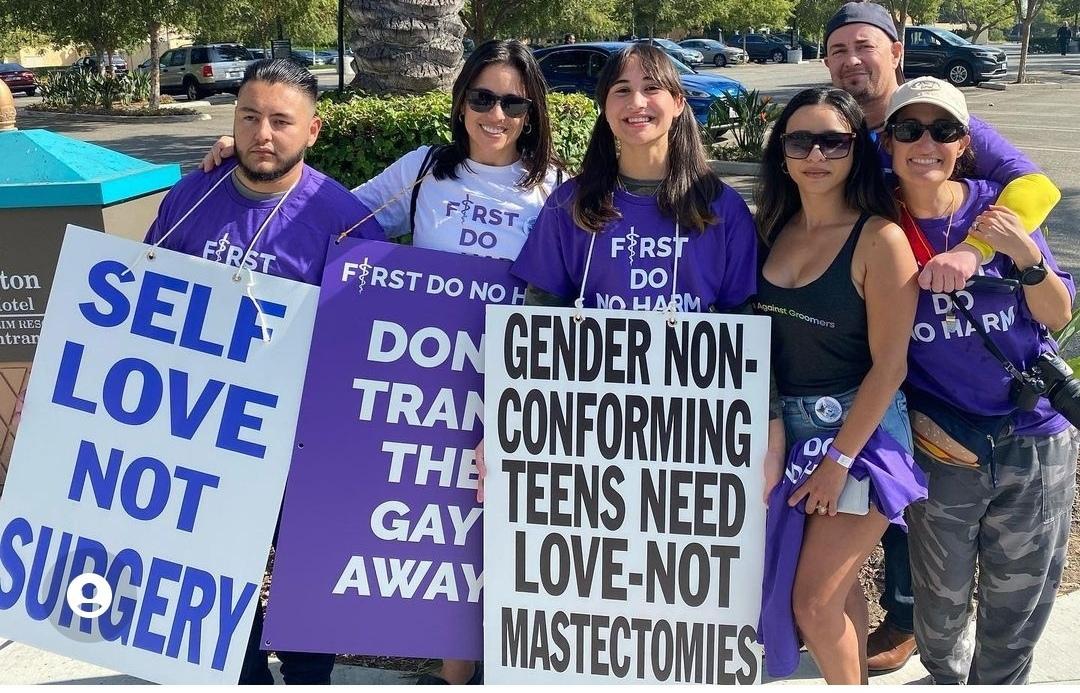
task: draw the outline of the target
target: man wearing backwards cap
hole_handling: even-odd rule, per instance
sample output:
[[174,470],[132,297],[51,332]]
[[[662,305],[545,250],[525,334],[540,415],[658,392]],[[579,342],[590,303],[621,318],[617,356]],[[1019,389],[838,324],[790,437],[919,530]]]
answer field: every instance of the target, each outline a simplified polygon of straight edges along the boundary
[[[903,81],[901,66],[904,48],[891,17],[885,7],[869,2],[847,2],[827,21],[825,34],[826,62],[834,86],[849,92],[862,105],[870,130],[881,133],[892,95]],[[1050,180],[1026,157],[983,120],[969,116],[970,148],[975,156],[975,170],[970,177],[992,180],[1004,186],[997,202],[1016,212],[1030,232],[1040,225],[1060,198],[1060,193]],[[882,540],[885,551],[885,588],[880,603],[887,613],[884,622],[869,636],[867,652],[869,672],[883,673],[903,666],[915,650],[913,631],[913,600],[906,534],[891,525]],[[921,288],[938,292],[961,289],[980,264],[993,258],[994,249],[969,235],[952,251],[939,254],[927,263],[919,275]],[[879,146],[887,178],[892,178],[891,156]]]

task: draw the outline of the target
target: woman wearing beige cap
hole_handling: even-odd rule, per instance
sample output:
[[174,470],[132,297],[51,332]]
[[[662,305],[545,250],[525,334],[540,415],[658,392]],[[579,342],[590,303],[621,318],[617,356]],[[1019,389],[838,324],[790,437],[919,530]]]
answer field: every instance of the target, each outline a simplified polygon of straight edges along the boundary
[[[1066,377],[1049,332],[1068,323],[1075,288],[1069,275],[1059,270],[1040,231],[1029,234],[1017,213],[996,203],[1001,187],[989,181],[963,178],[965,158],[969,158],[968,110],[962,92],[942,81],[926,77],[907,82],[894,92],[887,114],[886,139],[897,178],[902,225],[920,263],[957,245],[968,230],[996,251],[968,286],[946,287],[941,293],[920,289],[905,381],[918,463],[927,477],[929,499],[908,508],[911,564],[915,595],[915,635],[922,662],[937,683],[1007,684],[1027,682],[1034,646],[1046,624],[1063,568],[1079,438],[1070,421],[1080,420],[1080,403],[1071,396],[1080,386]],[[977,565],[979,596],[974,643],[964,636],[972,611]]]

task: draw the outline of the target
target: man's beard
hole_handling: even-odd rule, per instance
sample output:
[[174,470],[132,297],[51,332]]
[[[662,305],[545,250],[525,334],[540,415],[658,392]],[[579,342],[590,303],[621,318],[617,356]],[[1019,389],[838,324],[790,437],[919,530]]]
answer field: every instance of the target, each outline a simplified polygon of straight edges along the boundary
[[245,161],[246,153],[242,154],[238,153],[238,165],[244,174],[244,176],[253,182],[266,183],[276,181],[292,170],[295,165],[299,163],[304,159],[306,152],[306,147],[303,147],[294,155],[285,160],[278,166],[268,171],[258,171],[248,166]]

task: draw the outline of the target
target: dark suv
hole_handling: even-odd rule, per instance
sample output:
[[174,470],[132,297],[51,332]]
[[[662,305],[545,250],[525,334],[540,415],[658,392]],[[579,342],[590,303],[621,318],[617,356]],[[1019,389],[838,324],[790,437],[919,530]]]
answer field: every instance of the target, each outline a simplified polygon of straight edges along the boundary
[[947,30],[927,27],[907,27],[905,34],[904,59],[904,77],[931,76],[946,80],[956,86],[974,84],[1005,76],[1007,69],[1007,58],[1005,52],[999,49],[975,44]]
[[743,49],[747,52],[750,61],[763,63],[767,61],[778,63],[786,61],[789,46],[785,40],[776,36],[761,34],[747,34],[740,36],[735,36],[728,41],[728,45]]

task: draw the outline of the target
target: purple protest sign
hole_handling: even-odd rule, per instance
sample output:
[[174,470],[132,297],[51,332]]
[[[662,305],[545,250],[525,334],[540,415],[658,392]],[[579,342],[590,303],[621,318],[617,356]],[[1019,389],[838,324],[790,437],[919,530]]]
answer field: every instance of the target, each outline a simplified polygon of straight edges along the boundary
[[480,660],[482,656],[482,514],[474,498],[477,478],[473,450],[482,438],[483,335],[486,304],[523,302],[524,286],[509,274],[509,262],[371,241],[347,241],[330,247],[324,272],[296,437],[296,449],[288,478],[263,641],[265,649]]

